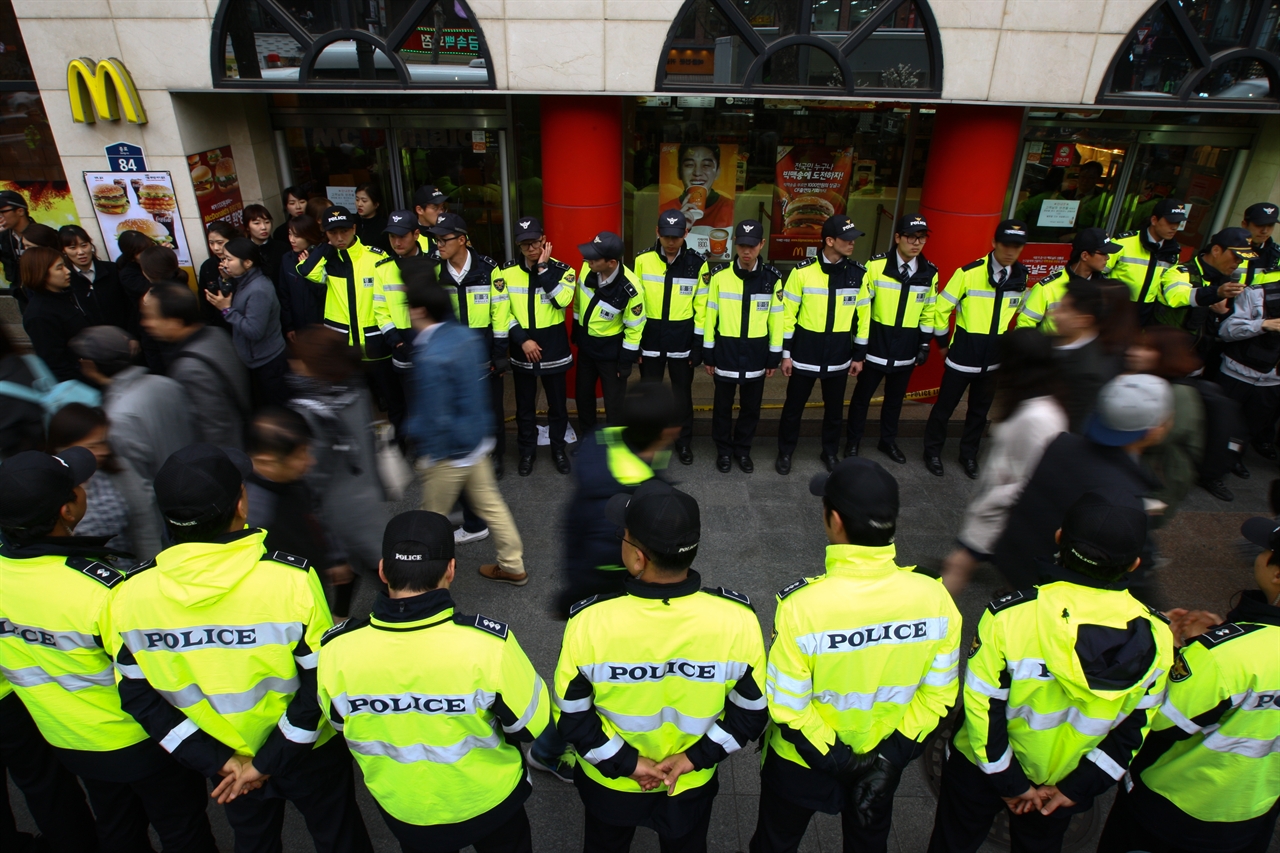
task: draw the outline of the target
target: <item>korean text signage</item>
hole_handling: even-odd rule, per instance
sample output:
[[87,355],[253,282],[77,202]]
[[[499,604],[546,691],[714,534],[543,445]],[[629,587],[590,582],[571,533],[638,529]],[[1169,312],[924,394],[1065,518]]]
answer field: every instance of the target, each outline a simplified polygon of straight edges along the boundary
[[820,146],[779,146],[777,155],[775,193],[772,215],[769,254],[770,260],[783,261],[797,260],[815,256],[821,243],[821,229],[829,216],[845,213],[847,197],[854,166],[854,152],[852,148],[831,148]]
[[244,206],[238,181],[238,177],[230,146],[225,146],[188,156],[188,166],[202,221],[206,226],[215,221],[225,221],[238,228],[242,225]]
[[164,171],[151,172],[84,172],[84,177],[106,246],[101,247],[109,258],[119,255],[118,239],[120,234],[130,230],[140,232],[158,244],[169,247],[176,252],[181,266],[191,267],[190,254],[183,230],[170,172]]
[[97,118],[113,121],[123,118],[128,122],[142,124],[147,122],[145,110],[130,74],[118,59],[110,58],[96,62],[85,57],[69,62],[67,74],[68,92],[73,121],[93,124]]

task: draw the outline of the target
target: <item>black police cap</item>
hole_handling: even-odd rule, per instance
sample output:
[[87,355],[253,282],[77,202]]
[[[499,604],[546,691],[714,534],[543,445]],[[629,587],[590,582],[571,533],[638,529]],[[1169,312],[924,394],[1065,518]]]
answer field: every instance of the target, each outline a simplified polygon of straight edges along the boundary
[[842,215],[834,215],[826,218],[821,231],[821,238],[829,237],[852,241],[864,235],[865,232],[858,229],[849,217]]
[[735,230],[734,240],[735,244],[750,247],[763,243],[764,229],[760,221],[748,219],[740,222]]
[[1088,492],[1075,501],[1068,510],[1062,523],[1061,546],[1064,553],[1071,552],[1074,557],[1089,563],[1113,566],[1131,563],[1140,557],[1147,538],[1147,515],[1136,499],[1120,497],[1112,499],[1098,492]]
[[579,251],[584,260],[621,260],[623,253],[623,242],[620,236],[612,232],[602,231],[594,237],[592,241],[578,245]]
[[416,214],[411,211],[399,210],[391,213],[383,232],[400,236],[405,236],[421,228]]
[[1171,198],[1163,198],[1153,208],[1152,215],[1157,218],[1162,218],[1172,223],[1178,223],[1187,220],[1186,206],[1182,201]]
[[997,227],[994,238],[997,243],[1009,245],[1023,245],[1027,242],[1028,236],[1026,223],[1016,219],[1003,220]]
[[458,234],[467,235],[467,224],[461,215],[451,212],[445,212],[440,214],[435,225],[427,229],[429,233],[439,237]]
[[642,546],[662,555],[679,555],[696,548],[700,540],[700,512],[696,499],[660,480],[650,480],[642,484],[633,494],[623,493],[613,496],[606,505],[605,511],[607,519],[618,528],[628,530],[633,540]]
[[541,223],[536,217],[519,217],[516,222],[516,226],[514,235],[514,239],[517,244],[524,242],[536,240],[544,236],[545,232]]
[[0,527],[18,530],[48,522],[56,517],[61,507],[73,500],[74,489],[89,479],[97,471],[96,457],[86,448],[73,446],[56,455],[52,455],[38,451],[27,451],[16,454],[0,464]]
[[355,227],[355,220],[349,210],[342,206],[333,206],[322,212],[321,225],[324,231]]
[[1078,231],[1072,243],[1073,251],[1087,252],[1093,254],[1100,253],[1113,254],[1121,251],[1123,247],[1118,243],[1111,241],[1103,228],[1089,227]]
[[657,228],[659,236],[685,236],[688,229],[688,222],[681,210],[668,210],[661,213],[658,220]]
[[228,513],[239,500],[244,480],[252,470],[252,464],[248,456],[238,449],[205,443],[196,443],[181,449],[169,456],[155,476],[154,490],[160,514],[169,522],[178,526],[189,527],[212,520]]
[[851,457],[840,461],[830,473],[820,472],[810,480],[810,494],[822,497],[847,520],[865,520],[870,522],[896,525],[900,505],[898,484],[895,478],[875,461],[860,457]]
[[425,562],[446,561],[454,558],[455,548],[452,525],[444,515],[415,509],[398,515],[387,524],[382,541],[382,558],[386,564],[400,564],[406,566],[419,566]]
[[1262,226],[1275,224],[1280,216],[1280,206],[1270,202],[1261,202],[1248,206],[1244,213],[1244,220],[1252,224]]

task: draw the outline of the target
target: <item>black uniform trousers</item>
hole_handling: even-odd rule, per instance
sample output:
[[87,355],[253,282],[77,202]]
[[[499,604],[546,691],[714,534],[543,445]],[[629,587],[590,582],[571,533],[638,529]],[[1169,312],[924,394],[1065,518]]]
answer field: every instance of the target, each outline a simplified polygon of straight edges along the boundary
[[[55,853],[79,853],[98,849],[93,818],[77,780],[60,762],[37,728],[19,697],[14,692],[0,699],[0,782],[4,782],[4,773],[6,769],[18,789],[22,791],[30,813],[43,836],[43,841]],[[0,786],[0,796],[5,797],[0,809],[0,850],[17,851],[27,849],[31,836],[18,832],[8,801],[8,784]]]
[[[715,377],[712,428],[712,436],[717,448],[718,455],[749,456],[755,432],[759,422],[765,382],[762,378],[739,383]],[[733,409],[735,394],[739,397],[740,407],[735,425],[733,418]]]
[[505,391],[503,375],[491,371],[490,376],[490,399],[495,431],[495,444],[493,455],[500,458],[504,455],[506,446]]
[[[983,844],[997,815],[1008,807],[980,769],[969,761],[953,744],[942,775],[941,790],[928,853],[975,853]],[[1009,814],[1011,853],[1059,853],[1072,816],[1091,807],[1091,803],[1069,809],[1060,808],[1047,817],[1036,811],[1022,815]]]
[[548,374],[516,369],[513,373],[516,401],[517,438],[520,457],[530,457],[536,454],[537,442],[536,403],[539,378],[546,394],[548,407],[549,439],[552,448],[563,450],[565,446],[565,434],[568,423],[566,393],[567,385],[565,372]]
[[[531,829],[525,808],[522,804],[511,816],[483,837],[472,841],[471,845],[477,853],[532,853]],[[457,853],[457,849],[449,850],[432,845],[430,839],[438,834],[437,827],[422,827],[400,821],[389,814],[379,804],[379,809],[387,826],[400,844],[402,853]]]
[[864,366],[858,377],[849,407],[847,430],[848,444],[859,445],[863,437],[870,404],[883,379],[885,386],[880,423],[880,440],[890,444],[896,444],[902,408],[914,368],[890,372],[864,361]]
[[968,408],[959,449],[959,458],[963,460],[976,460],[981,439],[996,389],[996,374],[993,370],[982,373],[968,373],[954,368],[948,365],[944,371],[937,399],[930,413],[925,429],[924,452],[925,456],[939,456],[946,439],[948,421],[968,389]]
[[197,772],[168,759],[162,765],[162,769],[140,779],[124,782],[117,779],[99,779],[80,774],[97,818],[97,829],[102,853],[133,853],[152,850],[147,829],[149,824],[154,827],[164,850],[187,853],[216,853],[217,849],[206,812],[209,797],[205,779]]
[[[762,774],[760,799],[756,828],[749,847],[750,853],[796,853],[807,829],[815,810],[798,805],[787,799],[784,792]],[[843,853],[885,853],[891,829],[893,802],[891,797],[876,813],[870,826],[864,829],[858,822],[854,808],[850,806],[841,812]]]
[[[1142,820],[1132,795],[1126,791],[1122,783],[1109,814],[1096,853],[1127,853],[1138,850],[1154,853],[1204,853],[1208,849],[1202,840],[1190,841],[1179,835],[1179,826],[1175,823],[1157,825],[1163,832],[1153,832],[1146,827],[1152,822]],[[1204,829],[1212,831],[1218,826],[1223,829],[1219,842],[1211,848],[1216,853],[1266,853],[1274,833],[1277,816],[1280,812],[1280,800],[1258,824],[1256,833],[1250,838],[1240,838],[1241,833],[1236,824],[1223,824],[1199,823]]]
[[[583,853],[626,853],[630,851],[637,826],[617,826],[603,822],[588,810],[585,817]],[[706,806],[694,828],[685,835],[673,838],[659,834],[659,850],[663,853],[706,853],[713,798],[706,798]]]
[[575,393],[580,439],[595,430],[598,422],[596,403],[596,382],[600,383],[605,410],[606,425],[615,425],[620,417],[628,380],[618,377],[619,362],[598,360],[580,353],[576,364]]
[[844,396],[848,378],[847,368],[826,375],[794,370],[789,380],[779,426],[778,441],[780,454],[793,454],[797,446],[804,409],[815,385],[820,381],[824,408],[821,436],[822,451],[834,457],[837,453],[844,407]]
[[672,392],[676,406],[681,418],[681,432],[676,441],[676,447],[690,447],[692,437],[694,414],[691,390],[694,372],[694,368],[689,358],[671,358],[664,356],[645,356],[640,364],[640,380],[662,382],[665,369],[670,375]]
[[1274,443],[1276,439],[1276,426],[1277,416],[1280,411],[1280,386],[1255,386],[1220,372],[1214,379],[1229,397],[1239,403],[1242,416],[1249,434],[1249,440],[1254,443]]
[[263,787],[239,797],[225,806],[227,819],[235,834],[235,853],[280,853],[282,846],[281,834],[287,801],[291,801],[303,816],[317,853],[372,853],[372,846],[354,796],[355,787],[351,756],[341,735],[336,735],[323,745],[313,750],[293,768],[284,774],[272,776]]

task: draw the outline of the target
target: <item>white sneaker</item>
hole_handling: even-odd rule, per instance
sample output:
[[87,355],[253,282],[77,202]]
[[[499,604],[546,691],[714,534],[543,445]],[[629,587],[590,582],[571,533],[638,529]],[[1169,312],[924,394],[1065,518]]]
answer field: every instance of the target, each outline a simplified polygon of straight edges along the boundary
[[454,529],[453,534],[455,545],[460,545],[478,541],[488,538],[491,533],[487,527],[474,533],[465,531],[462,527]]

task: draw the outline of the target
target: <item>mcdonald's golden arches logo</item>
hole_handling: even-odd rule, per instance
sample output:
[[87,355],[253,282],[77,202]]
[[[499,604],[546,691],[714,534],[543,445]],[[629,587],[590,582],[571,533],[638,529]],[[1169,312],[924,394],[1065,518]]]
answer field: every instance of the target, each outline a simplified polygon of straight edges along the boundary
[[68,90],[72,115],[75,122],[92,123],[98,118],[115,121],[122,117],[128,122],[142,124],[147,122],[146,113],[131,76],[121,61],[115,58],[96,61],[88,58],[79,58],[69,62],[67,74]]

